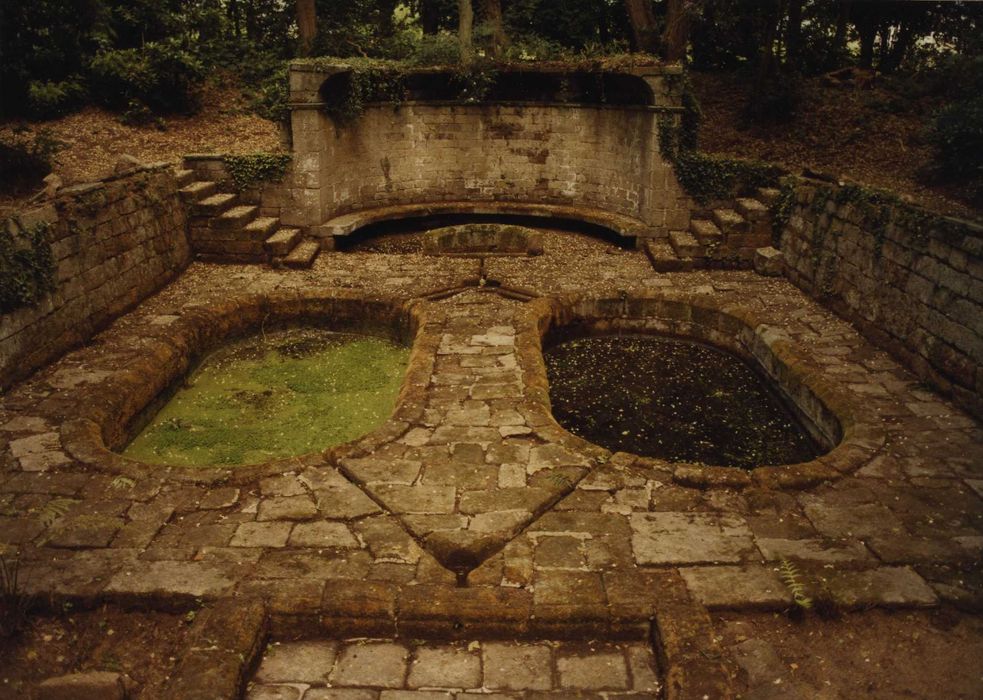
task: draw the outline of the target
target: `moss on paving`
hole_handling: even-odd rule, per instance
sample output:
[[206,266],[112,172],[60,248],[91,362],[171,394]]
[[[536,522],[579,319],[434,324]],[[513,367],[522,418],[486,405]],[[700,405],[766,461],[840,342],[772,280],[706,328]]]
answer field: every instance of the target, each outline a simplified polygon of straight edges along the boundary
[[145,462],[191,466],[252,464],[316,451],[360,437],[385,421],[393,410],[408,360],[409,350],[386,339],[362,335],[334,333],[318,329],[299,329],[253,337],[232,343],[209,356],[124,451],[125,456]]

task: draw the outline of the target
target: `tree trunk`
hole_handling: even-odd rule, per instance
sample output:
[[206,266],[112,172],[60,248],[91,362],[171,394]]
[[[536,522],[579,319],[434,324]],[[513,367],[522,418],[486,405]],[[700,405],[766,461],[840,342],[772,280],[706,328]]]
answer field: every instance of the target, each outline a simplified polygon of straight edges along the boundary
[[834,35],[830,54],[827,60],[827,68],[836,68],[840,67],[840,62],[845,53],[848,22],[850,17],[850,13],[851,3],[847,0],[841,0],[838,11],[837,16]]
[[758,50],[757,63],[753,80],[750,98],[749,112],[754,115],[760,114],[760,104],[765,96],[768,85],[773,75],[775,65],[775,44],[782,15],[779,0],[772,0],[766,7],[764,32],[762,42]]
[[498,59],[501,55],[503,50],[507,43],[507,38],[504,27],[501,0],[483,0],[483,19],[488,24],[491,34],[491,41],[490,48],[492,56]]
[[230,18],[232,22],[234,33],[237,38],[241,37],[240,14],[238,0],[229,0],[227,10],[227,14]]
[[682,61],[685,59],[689,30],[689,19],[685,5],[685,0],[667,0],[667,16],[665,32],[663,36],[664,54],[665,59],[670,62]]
[[434,0],[421,0],[420,5],[420,18],[423,34],[432,35],[437,33],[439,29],[439,20],[440,16]]
[[642,52],[651,53],[659,53],[659,38],[657,34],[655,17],[651,0],[625,0],[629,20],[635,49]]
[[868,5],[858,5],[853,8],[853,19],[860,41],[860,66],[864,68],[872,68],[874,55],[874,44],[878,30],[879,18],[875,9]]
[[459,18],[459,38],[461,62],[463,66],[468,67],[473,63],[474,54],[473,41],[473,9],[471,0],[458,0]]
[[300,56],[308,56],[311,52],[317,31],[317,24],[315,0],[296,0],[296,15],[300,42],[299,43],[298,52]]
[[796,70],[800,67],[799,63],[801,43],[802,16],[803,0],[792,0],[789,4],[788,17],[788,23],[786,33],[786,66]]

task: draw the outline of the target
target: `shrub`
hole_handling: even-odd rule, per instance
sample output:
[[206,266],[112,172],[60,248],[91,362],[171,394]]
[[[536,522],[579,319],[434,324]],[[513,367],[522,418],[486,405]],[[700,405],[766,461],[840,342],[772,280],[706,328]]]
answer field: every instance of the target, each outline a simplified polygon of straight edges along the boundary
[[80,76],[73,76],[67,80],[58,82],[46,81],[31,81],[28,86],[27,111],[30,116],[40,119],[48,119],[58,117],[73,111],[82,104],[86,96],[86,90]]
[[95,98],[110,108],[131,110],[133,101],[142,103],[155,113],[193,113],[198,107],[198,87],[204,79],[204,71],[200,62],[175,41],[148,43],[141,48],[104,51],[97,55],[91,63],[91,89]]
[[424,35],[412,45],[410,58],[411,62],[417,65],[457,65],[460,60],[460,45],[456,35],[446,31],[442,31],[432,35]]
[[23,134],[15,134],[9,137],[0,138],[0,192],[16,194],[40,187],[42,180],[52,169],[52,157],[62,145],[46,130],[42,130],[33,139]]
[[289,96],[288,75],[288,61],[278,61],[275,67],[263,78],[259,80],[257,86],[250,91],[250,106],[253,112],[266,119],[278,122],[287,122],[289,114],[287,104]]
[[939,177],[946,180],[970,182],[978,194],[983,192],[983,97],[978,96],[949,104],[938,113],[932,123],[927,138],[936,149],[935,166]]

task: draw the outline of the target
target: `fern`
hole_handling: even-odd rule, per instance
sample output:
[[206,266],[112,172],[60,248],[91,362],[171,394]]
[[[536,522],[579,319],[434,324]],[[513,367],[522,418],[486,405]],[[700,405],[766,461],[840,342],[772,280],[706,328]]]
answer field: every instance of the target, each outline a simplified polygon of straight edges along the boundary
[[76,502],[75,500],[66,498],[57,498],[48,502],[40,512],[38,517],[40,522],[45,528],[49,527],[53,524],[60,518],[65,515]]
[[113,479],[109,486],[110,489],[126,489],[134,487],[136,484],[135,480],[125,476],[120,475]]
[[787,559],[782,559],[779,568],[779,574],[783,582],[792,594],[793,602],[802,609],[811,609],[813,605],[813,601],[810,597],[806,595],[806,586],[800,580],[800,574],[792,562]]

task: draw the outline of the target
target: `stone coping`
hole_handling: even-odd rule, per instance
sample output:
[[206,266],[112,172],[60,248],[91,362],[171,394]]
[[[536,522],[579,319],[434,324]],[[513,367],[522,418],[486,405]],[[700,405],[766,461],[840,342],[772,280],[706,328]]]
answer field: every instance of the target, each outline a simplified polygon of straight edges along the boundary
[[548,306],[549,324],[543,331],[544,336],[553,329],[571,325],[581,326],[585,333],[647,332],[703,341],[726,349],[744,358],[770,378],[790,402],[827,452],[813,460],[799,464],[760,466],[750,470],[661,460],[630,455],[636,462],[652,468],[670,469],[677,484],[699,488],[721,487],[738,489],[752,486],[797,489],[835,480],[860,468],[876,455],[884,445],[886,436],[878,421],[864,418],[864,400],[840,387],[809,356],[805,349],[790,339],[780,328],[764,322],[751,310],[738,304],[717,305],[706,295],[672,295],[652,291],[648,294],[605,299],[591,299],[571,295],[537,303]]
[[[230,467],[191,467],[145,464],[113,452],[126,442],[129,423],[192,366],[196,358],[230,338],[241,336],[268,323],[312,323],[345,329],[365,323],[407,331],[413,348],[395,412],[383,425],[361,438],[327,449],[323,456],[333,462],[372,453],[407,433],[421,418],[438,339],[426,332],[427,316],[419,304],[334,291],[328,294],[248,296],[191,308],[167,326],[167,333],[149,340],[138,358],[90,391],[61,429],[63,443],[72,456],[91,467],[133,477],[157,470],[176,480],[204,483],[246,483],[322,461],[319,454],[299,455],[259,464]],[[812,461],[792,465],[763,466],[750,470],[660,460],[626,455],[647,468],[671,472],[676,483],[694,488],[744,488],[753,485],[780,488],[806,488],[851,473],[875,456],[886,438],[876,422],[862,420],[863,403],[824,377],[822,372],[794,342],[738,305],[718,308],[704,295],[669,295],[653,292],[621,299],[539,298],[528,305],[526,327],[536,331],[519,335],[517,345],[530,398],[549,423],[549,431],[588,459],[611,459],[611,453],[566,431],[549,414],[548,385],[541,353],[543,337],[555,327],[580,324],[589,332],[637,331],[663,333],[717,344],[757,364],[783,391],[831,450]],[[521,293],[491,288],[485,291],[522,298]]]
[[[126,443],[131,421],[154,402],[155,398],[191,369],[199,357],[230,339],[248,334],[270,324],[314,324],[340,330],[369,327],[387,329],[392,335],[413,338],[419,321],[411,306],[391,299],[369,298],[339,290],[331,293],[303,296],[287,294],[233,298],[224,303],[203,305],[186,310],[157,337],[147,339],[147,347],[126,368],[91,390],[77,408],[76,417],[64,423],[61,432],[65,446],[71,455],[86,465],[131,477],[139,477],[150,471],[158,471],[176,480],[203,483],[247,483],[263,477],[298,469],[321,460],[318,454],[298,455],[253,465],[185,467],[143,463],[114,452]],[[408,428],[406,424],[391,417],[377,429],[347,444],[333,448],[329,451],[339,455],[355,449],[369,449],[398,437]],[[421,381],[418,353],[413,352],[400,395],[402,400],[413,381]]]

